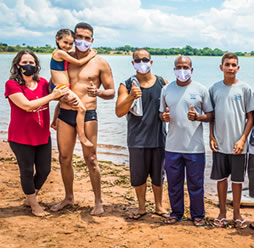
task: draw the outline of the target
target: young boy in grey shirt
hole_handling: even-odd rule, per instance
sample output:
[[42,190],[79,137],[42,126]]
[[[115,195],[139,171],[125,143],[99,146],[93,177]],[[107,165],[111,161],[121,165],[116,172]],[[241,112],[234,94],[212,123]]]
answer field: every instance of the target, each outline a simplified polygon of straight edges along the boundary
[[227,180],[228,176],[231,175],[233,198],[233,217],[236,228],[246,228],[247,226],[246,222],[240,214],[240,207],[242,184],[244,181],[245,168],[247,145],[246,141],[252,126],[253,120],[251,112],[254,108],[251,89],[249,85],[243,82],[237,80],[236,75],[239,70],[238,57],[233,53],[226,53],[222,58],[222,62],[220,66],[221,71],[224,73],[224,80],[215,83],[209,90],[210,95],[214,110],[214,120],[210,124],[210,146],[213,151],[213,164],[211,176],[211,179],[217,180],[217,187],[219,200],[220,210],[219,216],[215,219],[214,224],[218,227],[223,227],[226,223],[226,203],[228,183]]

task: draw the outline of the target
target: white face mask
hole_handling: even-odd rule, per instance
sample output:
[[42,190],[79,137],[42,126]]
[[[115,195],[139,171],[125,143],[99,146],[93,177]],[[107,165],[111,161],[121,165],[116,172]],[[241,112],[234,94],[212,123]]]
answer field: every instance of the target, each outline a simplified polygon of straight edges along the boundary
[[151,63],[150,61],[145,63],[144,62],[142,63],[134,63],[134,67],[136,71],[142,74],[145,74],[151,70]]
[[190,69],[184,70],[186,69],[175,69],[175,74],[177,79],[181,82],[185,82],[191,78],[191,71]]
[[75,39],[75,44],[78,50],[82,52],[85,52],[91,47],[92,43],[93,42],[89,42],[85,40],[79,40]]

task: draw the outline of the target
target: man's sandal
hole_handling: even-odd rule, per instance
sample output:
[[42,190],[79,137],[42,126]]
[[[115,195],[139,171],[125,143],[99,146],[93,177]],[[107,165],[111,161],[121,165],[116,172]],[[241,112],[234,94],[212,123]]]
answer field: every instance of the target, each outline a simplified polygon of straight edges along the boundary
[[217,218],[215,219],[214,220],[213,224],[215,227],[224,228],[228,223],[228,221],[227,223],[226,218],[220,218],[222,219]]
[[146,213],[134,213],[128,216],[128,219],[134,220],[138,220],[142,217],[146,215],[148,213],[144,212]]
[[182,218],[180,218],[180,219],[175,216],[171,216],[169,217],[163,221],[165,223],[163,224],[171,225],[176,224],[178,222],[182,221]]
[[241,220],[242,219],[235,219],[234,222],[235,228],[243,229],[248,227],[248,226],[245,219]]
[[193,221],[194,226],[199,227],[207,225],[206,224],[206,222],[204,218],[195,218]]

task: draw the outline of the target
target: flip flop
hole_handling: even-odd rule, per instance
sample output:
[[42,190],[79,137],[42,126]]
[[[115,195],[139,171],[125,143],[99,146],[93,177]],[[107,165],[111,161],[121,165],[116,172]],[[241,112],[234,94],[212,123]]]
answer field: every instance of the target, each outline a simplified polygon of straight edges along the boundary
[[217,218],[213,220],[215,221],[213,223],[215,227],[218,227],[223,228],[228,224],[225,218],[220,218],[222,219]]
[[154,214],[164,218],[166,219],[170,217],[170,216],[167,212],[157,213],[159,212],[154,212]]
[[250,228],[254,230],[254,223],[251,223],[249,226]]
[[248,227],[248,226],[245,219],[241,220],[242,219],[236,219],[234,220],[235,228],[243,229]]
[[164,221],[163,220],[164,224],[171,225],[176,224],[178,222],[182,221],[182,218],[180,218],[180,219],[175,216],[171,216],[169,217],[165,220]]
[[128,219],[134,220],[138,220],[142,217],[146,215],[148,213],[144,212],[146,213],[134,213],[128,216]]
[[204,218],[195,218],[193,221],[194,226],[199,227],[205,226],[206,224],[206,222]]

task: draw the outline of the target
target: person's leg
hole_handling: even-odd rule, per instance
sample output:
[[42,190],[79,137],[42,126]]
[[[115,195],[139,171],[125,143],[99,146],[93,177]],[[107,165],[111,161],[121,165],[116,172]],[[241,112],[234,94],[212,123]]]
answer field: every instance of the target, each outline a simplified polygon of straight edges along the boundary
[[249,196],[254,198],[254,154],[249,154],[248,167],[248,171],[249,187]]
[[91,183],[95,198],[95,205],[92,211],[91,212],[92,215],[99,215],[103,213],[104,211],[102,202],[101,189],[101,178],[100,169],[98,165],[97,158],[96,150],[97,148],[97,133],[98,125],[96,120],[94,121],[86,121],[85,124],[85,132],[87,137],[91,142],[93,145],[93,147],[87,147],[83,145],[82,146],[83,153],[86,164],[88,166]]
[[215,226],[219,227],[223,227],[225,225],[226,221],[226,203],[227,195],[228,183],[227,179],[228,177],[231,173],[231,167],[229,161],[229,156],[230,155],[217,152],[213,152],[213,163],[211,175],[211,179],[216,180],[217,182],[217,190],[218,194],[219,206],[220,211],[218,216],[214,221]]
[[240,214],[240,205],[241,199],[242,187],[242,183],[234,183],[232,182],[233,201],[233,219],[241,219],[241,220],[243,219]]
[[[146,150],[151,150],[150,149],[142,148],[129,148],[129,152],[130,170],[131,185],[135,188],[135,192],[138,200],[138,209],[136,213],[132,213],[129,217],[130,218],[136,220],[143,216],[146,212],[146,189],[147,187],[146,182],[149,172],[150,165],[151,161],[150,162],[151,159],[149,151],[148,151],[146,155]],[[147,157],[144,156],[149,156]]]
[[181,154],[179,153],[166,152],[165,155],[165,168],[167,177],[168,189],[169,198],[171,206],[172,211],[170,215],[176,217],[178,220],[181,219],[184,213],[184,179],[185,175],[184,168],[184,162]]
[[204,206],[204,179],[205,159],[205,155],[204,153],[200,153],[198,154],[184,154],[184,158],[186,167],[187,185],[190,198],[190,212],[192,219],[192,220],[199,219],[203,219],[205,215]]
[[169,217],[167,211],[163,208],[162,204],[163,186],[164,177],[165,161],[165,153],[164,148],[152,148],[154,149],[149,149],[152,156],[151,160],[151,164],[150,175],[152,179],[152,187],[154,195],[155,203],[155,213],[163,217]]
[[64,185],[65,191],[65,196],[64,200],[59,203],[55,205],[51,208],[52,211],[56,211],[60,210],[66,206],[71,205],[73,205],[74,200],[73,187],[74,174],[72,164],[72,156],[76,140],[76,132],[75,127],[71,126],[60,119],[58,120],[57,131],[57,140],[59,155],[59,160],[61,168],[61,174]]
[[135,214],[137,215],[141,214],[146,213],[146,205],[145,207],[146,199],[146,191],[147,185],[145,184],[147,183],[143,184],[139,186],[135,186],[135,190],[138,201],[138,212]]
[[219,220],[226,219],[226,203],[227,195],[228,183],[227,178],[226,178],[222,180],[217,182],[217,188],[219,203],[219,207],[220,211],[218,216],[217,219]]
[[245,172],[246,164],[246,157],[245,153],[240,155],[232,155],[230,156],[231,168],[231,179],[232,183],[233,201],[233,210],[234,208],[233,214],[233,218],[235,221],[236,227],[243,228],[247,227],[247,225],[241,215],[240,212],[241,195],[242,191],[242,184],[244,181]]
[[36,194],[36,196],[43,185],[47,178],[50,172],[51,168],[51,137],[49,137],[49,140],[47,144],[37,146],[36,148],[35,155],[35,165],[36,171],[34,177],[34,182]]
[[9,142],[11,148],[15,155],[16,156],[20,171],[21,183],[24,194],[25,192],[27,205],[31,206],[32,212],[35,216],[43,216],[47,215],[47,214],[39,204],[36,199],[35,189],[34,182],[34,171],[35,151],[36,147],[28,145],[19,144],[14,142]]
[[79,104],[80,106],[77,113],[76,122],[77,124],[76,129],[78,134],[78,138],[83,145],[87,147],[92,147],[93,145],[86,136],[85,131],[85,127],[84,129],[85,123],[84,123],[86,112],[86,111],[85,107],[81,101],[79,99]]

